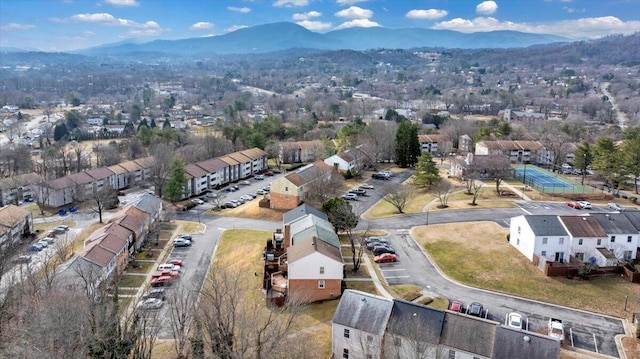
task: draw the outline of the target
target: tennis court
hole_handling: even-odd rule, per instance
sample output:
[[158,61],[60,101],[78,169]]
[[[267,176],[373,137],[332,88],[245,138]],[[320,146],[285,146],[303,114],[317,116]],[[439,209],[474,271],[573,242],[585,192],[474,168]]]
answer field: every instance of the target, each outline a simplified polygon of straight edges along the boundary
[[583,186],[578,183],[573,182],[563,177],[557,173],[554,173],[542,168],[532,165],[519,165],[515,167],[515,173],[516,179],[537,190],[543,193],[594,193],[594,190],[588,187]]

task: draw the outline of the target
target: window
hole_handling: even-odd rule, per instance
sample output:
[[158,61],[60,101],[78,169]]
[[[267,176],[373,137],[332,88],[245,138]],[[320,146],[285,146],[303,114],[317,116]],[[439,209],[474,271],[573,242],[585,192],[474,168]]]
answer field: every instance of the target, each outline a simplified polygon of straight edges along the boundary
[[399,347],[400,345],[401,347],[401,338],[399,337],[394,337],[394,345]]
[[624,251],[623,254],[623,260],[627,261],[632,259],[632,251]]
[[597,245],[600,246],[602,241],[601,239],[597,239]]
[[448,354],[448,358],[451,359],[455,359],[455,351],[450,349]]
[[610,242],[613,243],[615,243],[615,236],[611,236]]
[[285,186],[285,191],[288,191],[288,186]]
[[521,244],[520,243],[520,239],[521,238],[517,237],[517,245]]
[[631,243],[632,241],[632,236],[628,236],[627,239],[627,243]]
[[542,251],[541,254],[542,257],[546,257],[547,252],[546,251]]
[[582,262],[584,261],[584,253],[582,252],[577,252],[575,256],[577,260],[578,260]]
[[350,336],[350,330],[348,329],[344,329],[344,336],[345,338],[349,338]]
[[562,237],[560,238],[559,239],[559,244],[562,245],[564,244],[564,238]]
[[542,239],[542,244],[546,245],[548,241],[548,237],[547,239],[546,237]]
[[583,239],[579,239],[578,241],[578,245],[583,245]]
[[318,283],[318,288],[320,289],[324,289],[325,287],[325,281],[323,280],[319,280]]
[[373,336],[369,335],[367,335],[367,339],[366,337],[367,342],[372,342],[373,340]]
[[521,230],[521,228],[522,227],[518,226],[517,231],[518,234],[520,234]]
[[343,348],[343,353],[342,358],[344,359],[348,359],[349,357],[349,350],[345,348]]
[[325,274],[325,267],[323,266],[321,266],[319,270],[319,274]]

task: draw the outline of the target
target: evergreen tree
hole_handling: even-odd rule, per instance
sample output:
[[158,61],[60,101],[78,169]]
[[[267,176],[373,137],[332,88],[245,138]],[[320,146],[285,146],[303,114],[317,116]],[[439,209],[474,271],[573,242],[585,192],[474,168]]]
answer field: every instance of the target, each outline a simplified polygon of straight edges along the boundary
[[140,121],[138,125],[137,132],[139,132],[142,127],[146,127],[148,128],[149,126],[147,121],[146,118]]
[[405,168],[414,165],[421,153],[418,137],[417,126],[406,120],[401,122],[400,121],[396,134],[396,152],[395,161],[398,166]]
[[166,199],[174,203],[178,201],[182,198],[187,181],[185,177],[185,173],[184,164],[179,156],[174,156],[172,160],[169,168],[167,181],[165,185],[164,193]]
[[54,129],[54,141],[59,141],[64,138],[69,136],[69,132],[67,127],[65,123],[61,123],[57,125],[56,125]]
[[417,158],[416,171],[414,175],[412,180],[413,184],[419,187],[430,187],[438,184],[442,179],[439,174],[439,171],[435,162],[429,152],[425,152]]
[[155,119],[152,119],[150,124],[150,128],[152,128],[152,129],[157,127],[157,125],[155,121]]
[[165,130],[170,130],[172,128],[171,125],[171,124],[168,117],[167,117],[163,123],[162,129]]

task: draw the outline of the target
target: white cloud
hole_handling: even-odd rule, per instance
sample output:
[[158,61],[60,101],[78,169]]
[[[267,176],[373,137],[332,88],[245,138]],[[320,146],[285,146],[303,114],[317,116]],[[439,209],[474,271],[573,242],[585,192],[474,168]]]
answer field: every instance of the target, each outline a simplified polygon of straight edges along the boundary
[[331,22],[326,22],[316,21],[305,20],[297,22],[297,24],[311,31],[320,31],[327,30],[331,28],[332,24]]
[[286,8],[294,7],[298,7],[307,6],[309,2],[309,0],[276,0],[273,4],[274,7],[288,7]]
[[503,30],[509,30],[529,33],[546,34],[551,34],[571,38],[598,38],[614,34],[623,34],[627,35],[640,31],[640,21],[624,21],[612,16],[576,19],[543,24],[516,23],[508,21],[501,21],[492,17],[479,17],[471,20],[467,19],[457,18],[447,21],[440,22],[431,27],[433,29],[444,29],[458,31],[467,33]]
[[139,4],[137,0],[105,0],[105,3],[115,6],[120,7],[124,7],[139,6]]
[[404,17],[411,19],[417,19],[432,20],[439,19],[448,15],[448,13],[446,10],[432,9],[425,10],[413,9],[408,12]]
[[252,10],[250,8],[246,7],[242,7],[228,6],[227,9],[231,11],[243,13],[248,13]]
[[10,23],[9,23],[4,25],[0,25],[0,29],[4,31],[7,30],[26,30],[31,29],[37,27],[34,25],[28,24]]
[[188,28],[191,30],[199,30],[197,31],[204,30],[209,30],[213,28],[214,26],[214,24],[209,22],[198,22],[193,24]]
[[226,32],[232,32],[240,29],[247,28],[249,27],[245,25],[234,25],[225,29]]
[[306,13],[296,13],[292,15],[292,18],[295,20],[308,20],[312,18],[319,17],[323,14],[317,11],[310,11]]
[[582,13],[586,12],[586,10],[585,8],[579,9],[571,7],[568,7],[566,6],[561,9],[565,10],[568,13]]
[[91,37],[96,35],[96,33],[92,31],[86,31],[82,32],[82,34],[84,37]]
[[342,29],[356,27],[365,27],[363,28],[377,27],[381,26],[381,25],[368,19],[353,19],[355,20],[348,21],[336,27],[337,30]]
[[127,37],[156,37],[160,36],[163,32],[168,31],[160,28],[145,28],[143,29],[134,29],[127,32]]
[[353,19],[370,19],[373,15],[373,11],[355,6],[350,7],[342,10],[335,13],[335,16]]
[[[81,22],[94,23],[107,26],[114,26],[132,28],[126,34],[127,36],[142,37],[154,37],[170,30],[164,29],[155,21],[148,21],[144,23],[139,23],[128,19],[116,18],[108,13],[95,13],[91,14],[85,13],[87,14],[78,14],[71,16],[70,20],[76,22]],[[51,19],[53,21],[57,20]]]
[[336,3],[339,5],[352,5],[357,3],[369,1],[367,0],[336,0]]
[[476,8],[476,13],[483,15],[490,15],[496,12],[498,8],[497,2],[493,1],[483,1],[483,2],[477,5]]

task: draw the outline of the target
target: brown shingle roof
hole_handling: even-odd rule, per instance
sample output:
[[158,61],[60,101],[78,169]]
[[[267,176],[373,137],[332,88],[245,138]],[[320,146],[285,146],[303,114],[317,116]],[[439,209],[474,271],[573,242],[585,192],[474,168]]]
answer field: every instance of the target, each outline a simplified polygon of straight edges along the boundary
[[0,208],[0,225],[8,228],[12,228],[26,217],[28,216],[30,212],[20,207],[13,205],[8,205]]
[[224,156],[218,158],[229,165],[237,165],[241,162],[239,162],[233,158],[227,155],[228,156]]
[[102,180],[107,178],[113,175],[115,173],[112,171],[107,167],[101,167],[85,171],[85,173],[91,177],[96,180]]
[[155,161],[154,157],[150,156],[149,156],[147,157],[146,157],[134,160],[134,162],[138,164],[141,168],[150,168],[155,165]]
[[80,173],[74,173],[67,176],[70,180],[79,185],[83,185],[92,183],[95,181],[92,177],[87,174],[83,172],[78,172]]
[[188,174],[193,177],[204,177],[208,175],[208,172],[203,169],[200,167],[194,164],[190,164],[186,166],[185,171]]
[[421,135],[418,135],[419,141],[421,143],[437,143],[442,142],[451,141],[451,139],[448,135],[444,134],[425,134]]
[[129,173],[129,171],[123,167],[118,164],[116,165],[110,166],[108,167],[113,173],[118,174],[125,174]]
[[247,150],[239,151],[240,153],[253,160],[257,160],[266,156],[267,156],[267,153],[263,150],[260,149],[256,147],[257,148],[252,148]]
[[480,141],[484,146],[489,149],[510,150],[535,150],[542,149],[543,145],[538,141],[522,141],[500,140],[495,141]]
[[607,235],[603,228],[600,225],[596,218],[592,217],[584,216],[560,216],[560,219],[565,226],[568,232],[574,237],[606,237]]
[[287,253],[287,257],[290,264],[305,257],[315,252],[320,253],[329,258],[341,263],[343,262],[340,249],[325,242],[317,237],[313,237],[312,239],[300,242],[288,248]]
[[248,157],[239,152],[235,152],[227,155],[227,156],[232,158],[238,162],[243,164],[251,162],[252,160]]
[[32,173],[28,173],[0,179],[0,189],[5,190],[10,190],[14,189],[18,187],[26,186],[36,184],[42,182],[42,177],[33,171]]
[[195,164],[203,169],[209,173],[213,173],[222,170],[226,167],[228,167],[228,164],[218,158],[213,158],[208,160],[202,161],[195,163]]
[[141,170],[142,168],[139,164],[134,161],[127,161],[119,164],[120,166],[124,168],[129,172],[135,172]]
[[92,262],[97,264],[102,267],[106,267],[115,256],[115,252],[110,251],[107,249],[98,245],[95,245],[87,251],[83,256],[84,257]]
[[306,182],[305,180],[296,173],[291,173],[286,175],[285,175],[284,179],[285,178],[295,185],[295,186],[299,187],[305,184]]
[[118,218],[117,218],[115,222],[128,229],[136,233],[144,224],[148,214],[137,208],[133,206],[128,206],[123,212],[123,216]]
[[47,186],[55,190],[59,189],[70,188],[75,186],[75,184],[69,177],[65,176],[60,178],[54,179],[47,182],[46,183]]

